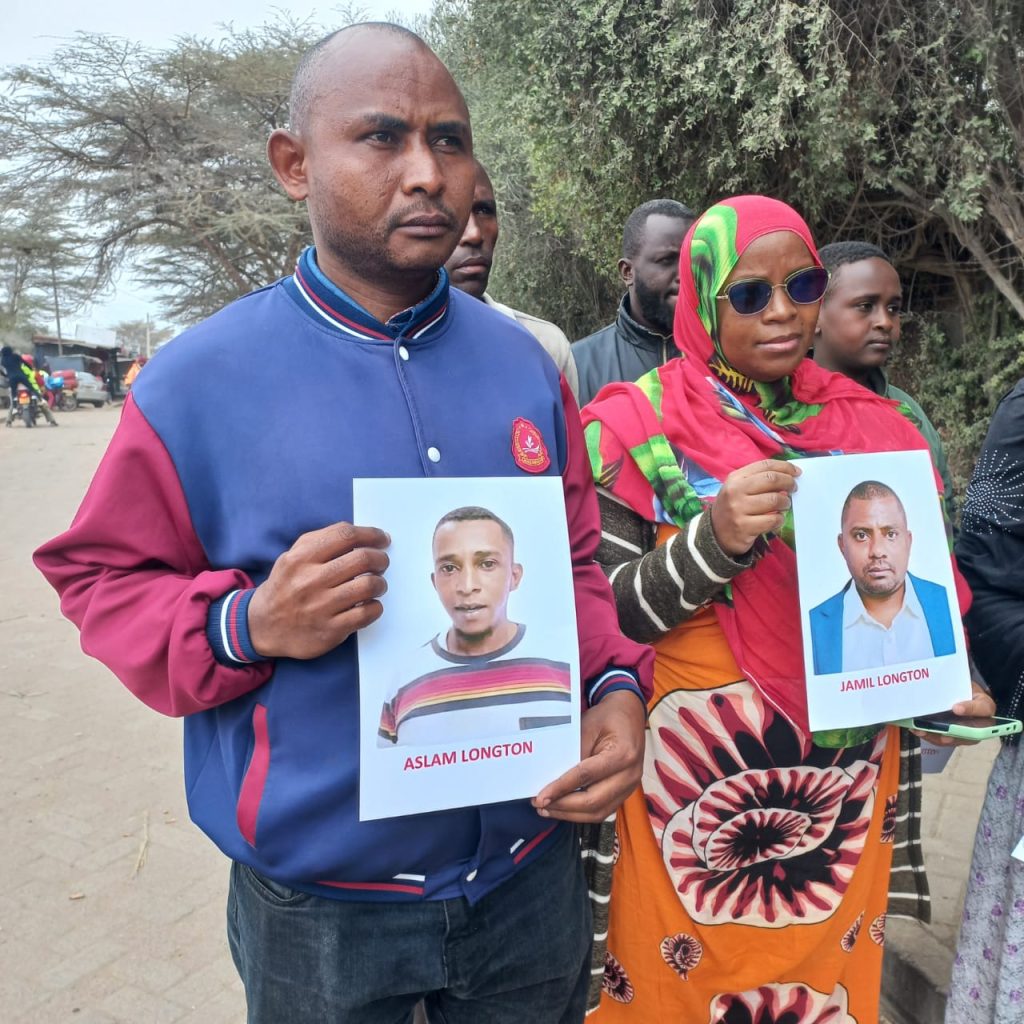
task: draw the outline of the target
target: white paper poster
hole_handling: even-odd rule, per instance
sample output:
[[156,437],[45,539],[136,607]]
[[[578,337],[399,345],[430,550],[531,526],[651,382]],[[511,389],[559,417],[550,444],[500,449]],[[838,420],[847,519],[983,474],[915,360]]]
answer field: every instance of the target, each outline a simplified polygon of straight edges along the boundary
[[360,819],[367,820],[530,797],[580,761],[580,688],[573,580],[561,477],[524,478],[364,479],[354,481],[354,521],[386,530],[392,538],[381,619],[358,634],[360,686]]
[[949,709],[956,701],[970,699],[971,689],[963,634],[941,508],[928,452],[916,451],[803,459],[793,506],[810,729],[823,730],[870,725]]

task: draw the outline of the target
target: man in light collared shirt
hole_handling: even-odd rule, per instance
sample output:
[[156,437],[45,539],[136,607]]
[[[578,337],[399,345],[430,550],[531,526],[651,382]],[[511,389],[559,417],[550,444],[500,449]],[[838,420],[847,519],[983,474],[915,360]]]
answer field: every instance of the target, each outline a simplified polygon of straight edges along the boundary
[[579,398],[577,369],[570,348],[570,344],[562,330],[553,323],[515,309],[497,301],[486,292],[499,233],[497,205],[492,184],[485,168],[477,161],[477,173],[471,213],[458,245],[445,265],[450,277],[452,286],[482,301],[504,315],[515,320],[534,336],[551,357],[565,378],[574,397]]
[[855,671],[911,662],[955,653],[955,642],[946,588],[908,573],[912,537],[902,502],[890,487],[877,481],[864,481],[852,489],[843,506],[838,543],[852,578],[842,590],[812,610],[810,620],[815,674]]

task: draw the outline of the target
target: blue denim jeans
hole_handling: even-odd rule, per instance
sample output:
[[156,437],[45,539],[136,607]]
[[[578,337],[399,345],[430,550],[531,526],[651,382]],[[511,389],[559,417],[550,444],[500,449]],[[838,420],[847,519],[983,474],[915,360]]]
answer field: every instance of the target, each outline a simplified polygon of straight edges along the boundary
[[402,903],[358,902],[327,899],[292,890],[235,862],[232,867],[228,901],[228,936],[233,957],[245,987],[250,1024],[408,1024],[421,997],[431,1024],[578,1024],[583,1021],[589,977],[590,911],[575,830],[564,829],[548,851],[473,906],[464,899]]

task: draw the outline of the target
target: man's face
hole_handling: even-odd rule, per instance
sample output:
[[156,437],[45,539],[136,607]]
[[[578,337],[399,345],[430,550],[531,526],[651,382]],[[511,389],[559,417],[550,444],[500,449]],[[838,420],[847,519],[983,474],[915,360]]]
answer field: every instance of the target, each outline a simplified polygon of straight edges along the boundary
[[839,372],[853,374],[884,366],[900,336],[902,305],[902,291],[899,278],[894,268],[882,258],[871,258],[840,266],[835,273],[820,310],[815,339],[815,352],[820,362]]
[[475,175],[468,111],[462,96],[446,69],[430,52],[396,35],[353,29],[330,44],[322,59],[306,124],[301,133],[301,167],[292,177],[279,175],[293,199],[306,199],[321,266],[330,275],[339,266],[342,275],[373,282],[398,284],[439,269],[456,246],[469,213]]
[[674,312],[679,286],[679,253],[690,222],[684,219],[653,213],[647,220],[643,229],[639,250],[631,260],[623,259],[619,265],[621,275],[628,289],[632,315],[642,324],[663,335],[671,335]]
[[510,593],[518,587],[522,574],[522,567],[514,562],[512,546],[501,527],[495,521],[483,519],[444,523],[435,533],[433,543],[434,571],[431,578],[442,604],[452,621],[455,630],[462,638],[483,640],[508,621],[507,604]]
[[858,591],[863,595],[881,597],[893,594],[903,586],[907,572],[912,541],[912,536],[907,527],[905,515],[898,500],[891,496],[851,501],[842,522],[842,532],[838,538],[839,546]]
[[499,230],[495,197],[490,180],[483,170],[479,168],[474,191],[471,212],[459,243],[445,265],[453,286],[477,298],[482,298],[487,286]]

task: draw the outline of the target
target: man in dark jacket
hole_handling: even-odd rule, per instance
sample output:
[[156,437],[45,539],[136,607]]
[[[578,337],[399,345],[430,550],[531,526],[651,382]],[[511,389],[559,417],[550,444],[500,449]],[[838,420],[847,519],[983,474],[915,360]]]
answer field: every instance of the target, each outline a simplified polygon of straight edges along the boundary
[[38,409],[52,426],[58,425],[49,408],[45,394],[37,379],[34,367],[9,345],[4,345],[0,350],[0,363],[6,376],[10,394],[10,403],[6,423],[10,427],[18,408],[18,387],[23,386],[38,398]]
[[678,354],[672,338],[672,325],[678,289],[678,269],[679,253],[686,232],[695,219],[695,213],[675,200],[659,199],[644,203],[631,213],[624,226],[622,255],[617,268],[627,289],[614,322],[596,333],[575,343],[572,348],[579,376],[579,399],[581,407],[590,401],[605,384],[615,381],[633,381]]

